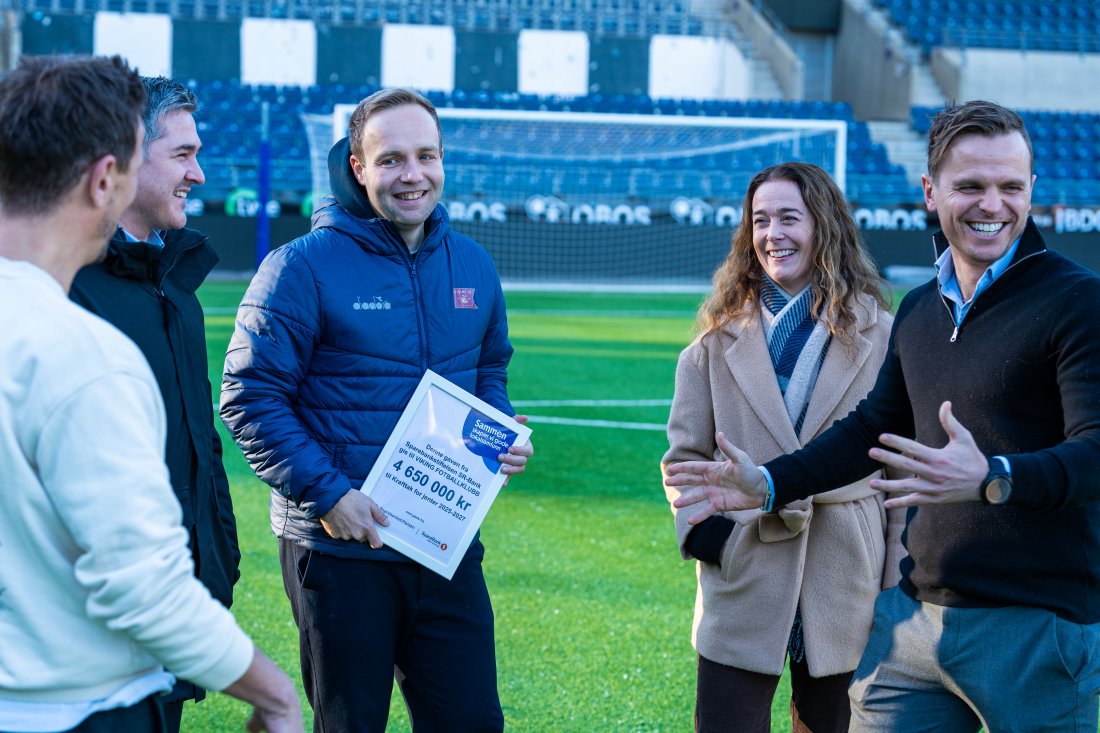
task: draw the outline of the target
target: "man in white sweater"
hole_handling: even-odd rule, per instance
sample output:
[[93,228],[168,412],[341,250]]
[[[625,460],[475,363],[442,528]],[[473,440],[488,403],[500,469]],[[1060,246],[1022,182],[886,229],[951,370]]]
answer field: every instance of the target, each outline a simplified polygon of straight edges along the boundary
[[119,216],[133,198],[141,155],[143,84],[121,59],[27,58],[0,82],[0,365],[0,600],[0,731],[162,732],[159,694],[172,686],[172,673],[253,704],[248,730],[301,733],[303,724],[296,692],[288,677],[256,649],[231,616],[193,576],[187,538],[163,460],[166,418],[153,374],[136,346],[110,325],[70,302],[65,295],[77,270],[101,257]]

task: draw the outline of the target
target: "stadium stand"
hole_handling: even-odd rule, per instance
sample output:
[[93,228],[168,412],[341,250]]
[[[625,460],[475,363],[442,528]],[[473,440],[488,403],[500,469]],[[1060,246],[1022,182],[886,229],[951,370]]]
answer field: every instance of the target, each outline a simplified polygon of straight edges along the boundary
[[[1037,179],[1033,202],[1038,205],[1062,204],[1069,205],[1091,205],[1100,199],[1100,115],[1051,111],[1021,111],[1033,143]],[[940,109],[935,107],[914,107],[911,114],[912,127],[919,133],[927,135],[931,117]]]
[[893,22],[905,31],[911,40],[927,53],[935,46],[950,46],[1092,53],[1100,52],[1100,5],[1094,0],[1061,0],[1057,2],[1042,0],[875,0],[887,12]]
[[[273,189],[290,198],[303,196],[309,189],[308,141],[299,115],[331,113],[334,103],[354,102],[375,90],[371,87],[317,86],[307,88],[262,86],[251,87],[222,82],[190,83],[204,103],[199,125],[206,147],[208,179],[200,194],[205,198],[220,200],[236,185],[254,187],[262,102],[268,102],[272,122],[269,134],[274,155]],[[906,182],[903,168],[891,162],[883,145],[873,142],[866,123],[854,120],[848,104],[823,102],[736,101],[651,99],[645,96],[614,95],[610,97],[594,94],[581,97],[543,97],[518,93],[456,92],[449,94],[434,92],[428,95],[438,107],[666,115],[690,115],[784,119],[835,119],[848,123],[848,195],[855,201],[893,205],[900,201],[919,200],[919,191]],[[630,177],[632,191],[641,198],[670,191],[706,197],[729,194],[725,172],[736,166],[733,161],[716,154],[695,160],[692,171],[671,173],[653,165],[625,169],[622,174]],[[452,157],[452,175],[510,176],[547,185],[552,192],[581,169],[549,171],[538,167],[500,163],[507,160],[507,140],[491,159]],[[756,170],[764,163],[750,159],[736,162],[737,167]],[[494,181],[496,190],[508,188]]]
[[22,0],[24,12],[85,14],[98,11],[160,13],[179,18],[228,20],[249,17],[312,20],[324,23],[358,25],[389,23],[452,26],[460,30],[513,31],[528,29],[579,30],[595,35],[648,36],[656,34],[697,35],[703,32],[706,20],[690,13],[685,0],[241,0],[240,0]]

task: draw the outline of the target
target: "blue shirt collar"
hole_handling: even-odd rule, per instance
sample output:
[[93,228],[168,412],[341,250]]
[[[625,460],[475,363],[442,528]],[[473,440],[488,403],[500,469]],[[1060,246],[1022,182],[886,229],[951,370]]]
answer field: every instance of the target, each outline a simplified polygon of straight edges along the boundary
[[[150,233],[148,238],[143,242],[163,248],[165,243],[158,230],[153,229]],[[142,242],[122,227],[120,225],[119,229],[122,233],[127,242]]]
[[964,317],[977,296],[986,289],[1009,268],[1015,256],[1022,237],[1018,237],[1001,257],[989,266],[980,278],[970,299],[966,301],[961,292],[952,258],[952,249],[948,246],[936,261],[937,279],[941,294],[953,303],[957,326],[961,324]]

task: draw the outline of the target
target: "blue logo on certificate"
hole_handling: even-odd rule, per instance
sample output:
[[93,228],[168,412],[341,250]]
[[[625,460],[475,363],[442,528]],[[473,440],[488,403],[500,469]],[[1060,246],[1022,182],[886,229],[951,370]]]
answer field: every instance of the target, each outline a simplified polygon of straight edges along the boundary
[[481,458],[486,466],[492,473],[496,473],[501,464],[495,459],[498,455],[506,452],[515,441],[518,435],[475,409],[471,409],[464,422],[462,430],[463,442],[468,450]]

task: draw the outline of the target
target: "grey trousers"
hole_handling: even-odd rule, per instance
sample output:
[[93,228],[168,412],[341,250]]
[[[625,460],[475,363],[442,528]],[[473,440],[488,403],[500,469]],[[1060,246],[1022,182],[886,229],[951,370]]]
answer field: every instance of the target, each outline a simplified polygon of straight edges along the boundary
[[985,608],[943,607],[916,601],[896,587],[882,593],[876,602],[872,634],[848,692],[853,706],[850,732],[867,733],[972,733],[983,727],[990,733],[1054,731],[1060,732],[1097,733],[1100,692],[1100,624],[1078,625],[1045,610],[1025,607]]

